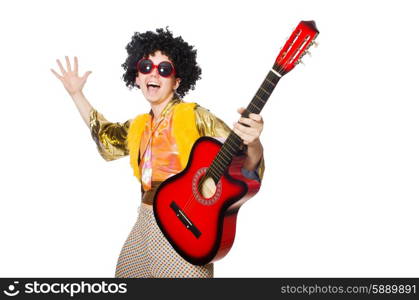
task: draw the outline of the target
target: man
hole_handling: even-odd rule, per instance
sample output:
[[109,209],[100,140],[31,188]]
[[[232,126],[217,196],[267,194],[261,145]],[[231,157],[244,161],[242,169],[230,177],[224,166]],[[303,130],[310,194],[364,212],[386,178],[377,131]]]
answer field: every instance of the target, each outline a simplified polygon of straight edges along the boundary
[[[188,263],[175,251],[160,231],[154,218],[152,202],[155,191],[159,184],[169,177],[182,171],[186,165],[191,148],[196,139],[201,136],[209,136],[226,138],[230,132],[228,126],[208,111],[195,103],[187,103],[180,100],[190,89],[194,89],[196,81],[200,78],[201,70],[196,61],[196,51],[180,37],[174,37],[169,30],[157,29],[156,32],[135,33],[126,48],[128,56],[122,67],[125,71],[123,78],[128,88],[139,87],[151,108],[150,113],[140,115],[123,123],[111,123],[90,105],[81,91],[91,71],[87,72],[82,76],[78,76],[78,60],[74,57],[74,70],[66,56],[67,71],[57,59],[62,75],[51,69],[54,74],[62,83],[72,98],[89,129],[101,155],[107,161],[129,155],[134,174],[142,184],[142,202],[138,210],[139,216],[122,249],[116,267],[116,277],[196,277],[209,278],[213,277],[213,263],[199,266]],[[263,126],[263,121],[260,115],[250,114],[248,118],[240,118],[239,123],[235,123],[233,131],[242,138],[247,148],[247,156],[241,172],[251,179],[261,180],[264,168],[262,155],[264,151],[259,139]],[[242,113],[244,109],[240,108],[237,112]]]

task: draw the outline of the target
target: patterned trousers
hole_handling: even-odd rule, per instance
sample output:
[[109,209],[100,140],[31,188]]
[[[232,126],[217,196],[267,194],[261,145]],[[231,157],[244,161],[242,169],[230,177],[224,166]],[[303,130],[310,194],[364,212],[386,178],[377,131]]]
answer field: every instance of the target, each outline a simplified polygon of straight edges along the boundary
[[214,268],[213,263],[202,266],[193,265],[182,258],[173,248],[164,236],[157,224],[154,217],[152,206],[148,205],[142,203],[138,210],[138,218],[127,239],[121,251],[116,268],[115,277],[120,278],[213,278]]

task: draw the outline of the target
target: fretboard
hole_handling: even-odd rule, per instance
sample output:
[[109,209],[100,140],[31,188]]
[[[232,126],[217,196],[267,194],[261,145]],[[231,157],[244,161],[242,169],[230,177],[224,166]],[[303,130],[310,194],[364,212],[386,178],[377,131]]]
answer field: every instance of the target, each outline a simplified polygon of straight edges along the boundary
[[[234,156],[238,154],[242,150],[244,145],[240,137],[232,131],[231,131],[216,157],[208,169],[206,174],[214,179],[215,182],[217,183],[228,167],[231,163]],[[242,114],[243,117],[248,117],[249,113],[259,114],[263,108],[276,86],[282,76],[281,73],[281,69],[276,64],[268,74],[253,98],[250,103]]]

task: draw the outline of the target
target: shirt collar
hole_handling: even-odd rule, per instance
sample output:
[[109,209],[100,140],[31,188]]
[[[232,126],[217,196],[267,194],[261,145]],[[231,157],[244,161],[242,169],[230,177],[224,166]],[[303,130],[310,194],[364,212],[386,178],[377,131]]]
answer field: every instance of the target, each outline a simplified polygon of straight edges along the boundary
[[[166,104],[166,105],[162,111],[159,117],[159,119],[164,118],[166,114],[170,111],[173,106],[183,101],[175,96]],[[153,117],[154,115],[152,110],[150,110],[149,115]]]

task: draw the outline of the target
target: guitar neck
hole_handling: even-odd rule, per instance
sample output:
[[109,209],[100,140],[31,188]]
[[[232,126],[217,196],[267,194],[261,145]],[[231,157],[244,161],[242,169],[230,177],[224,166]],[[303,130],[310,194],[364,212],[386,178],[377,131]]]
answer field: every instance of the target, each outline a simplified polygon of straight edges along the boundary
[[282,76],[279,72],[272,68],[269,72],[253,98],[242,115],[244,117],[248,117],[249,113],[259,114],[262,110],[267,101],[271,95],[277,84]]
[[[216,157],[207,171],[207,175],[211,176],[214,180],[217,183],[228,167],[231,163],[234,156],[238,154],[243,149],[244,145],[240,137],[232,131],[231,131]],[[275,63],[273,67],[269,72],[253,98],[245,110],[242,114],[242,117],[248,117],[250,113],[259,114],[268,100],[280,79],[282,77],[280,68]]]

